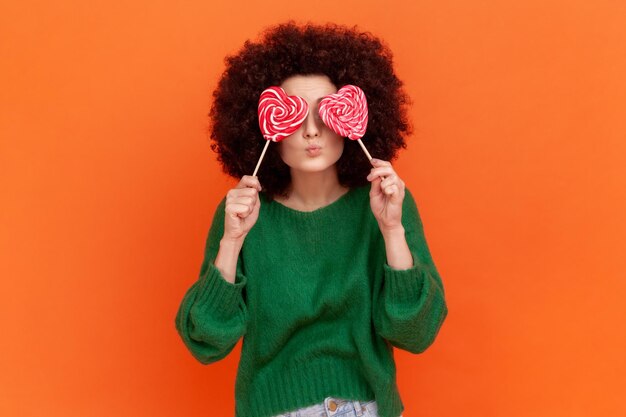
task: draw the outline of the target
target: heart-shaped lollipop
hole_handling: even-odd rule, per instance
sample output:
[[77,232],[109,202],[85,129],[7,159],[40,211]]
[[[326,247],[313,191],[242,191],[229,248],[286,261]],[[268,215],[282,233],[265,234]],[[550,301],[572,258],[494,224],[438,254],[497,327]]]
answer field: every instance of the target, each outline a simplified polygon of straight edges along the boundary
[[262,160],[269,145],[270,141],[278,142],[294,133],[302,124],[308,115],[309,107],[307,102],[302,98],[298,96],[288,96],[284,90],[278,86],[272,86],[263,91],[259,99],[258,109],[259,125],[263,136],[267,141],[252,176],[256,176]]
[[366,98],[362,89],[354,85],[348,84],[339,89],[337,93],[331,94],[323,98],[319,104],[319,113],[321,118],[325,124],[339,135],[343,137],[347,137],[352,140],[357,140],[370,161],[372,158],[360,138],[364,135],[367,127],[368,119],[368,107]]
[[308,104],[302,97],[296,96],[288,96],[282,88],[277,86],[272,86],[263,91],[260,97],[258,107],[259,125],[265,139],[277,142],[294,133],[303,123],[308,113]]
[[348,84],[339,89],[337,93],[326,96],[319,102],[319,110],[320,116],[326,125],[342,137],[347,137],[352,140],[360,139],[365,133],[367,127],[368,117],[368,110],[367,101],[364,92],[359,87]]

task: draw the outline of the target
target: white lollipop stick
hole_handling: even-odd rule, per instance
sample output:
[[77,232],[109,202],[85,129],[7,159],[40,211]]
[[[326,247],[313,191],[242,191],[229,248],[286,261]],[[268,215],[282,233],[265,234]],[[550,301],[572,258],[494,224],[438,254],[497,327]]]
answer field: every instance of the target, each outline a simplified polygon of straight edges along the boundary
[[267,149],[269,145],[270,141],[266,141],[266,144],[264,148],[257,164],[255,168],[254,172],[252,176],[256,176],[256,175],[261,163]]
[[359,137],[358,142],[363,150],[370,161],[373,159],[372,156],[371,156],[363,143]]
[[[362,142],[360,138],[358,140],[357,138],[359,145],[360,143],[361,147],[370,161],[370,164],[372,159],[373,159],[367,150],[365,146]],[[381,176],[381,181],[385,179],[387,177]],[[373,164],[372,162],[372,166],[374,166]]]

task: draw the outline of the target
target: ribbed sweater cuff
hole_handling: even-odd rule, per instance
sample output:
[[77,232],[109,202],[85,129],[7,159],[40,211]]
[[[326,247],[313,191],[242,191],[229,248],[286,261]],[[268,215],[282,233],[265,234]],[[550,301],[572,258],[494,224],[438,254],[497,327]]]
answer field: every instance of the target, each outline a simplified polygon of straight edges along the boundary
[[238,313],[239,307],[239,303],[242,299],[242,291],[247,283],[247,279],[245,275],[237,273],[235,283],[228,282],[217,267],[212,263],[208,266],[206,274],[200,278],[197,296],[197,302],[213,314],[213,316],[219,319],[226,319]]
[[403,270],[394,269],[386,263],[384,265],[385,285],[388,296],[393,300],[410,302],[415,300],[415,294],[420,294],[428,278],[427,267],[419,262],[414,262],[414,265],[410,268]]

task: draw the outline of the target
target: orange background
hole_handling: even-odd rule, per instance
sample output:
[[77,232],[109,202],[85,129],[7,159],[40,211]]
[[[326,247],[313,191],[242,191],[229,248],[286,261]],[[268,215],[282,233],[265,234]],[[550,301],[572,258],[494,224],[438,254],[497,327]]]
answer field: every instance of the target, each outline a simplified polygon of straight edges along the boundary
[[0,11],[0,251],[0,416],[233,416],[234,384],[241,342],[227,358],[206,367],[195,361],[175,332],[174,317],[185,290],[197,279],[206,235],[216,205],[234,181],[221,174],[204,132],[211,94],[223,69],[223,59],[268,25],[289,19],[354,24],[385,39],[394,52],[398,73],[413,100],[410,116],[416,132],[394,165],[417,199],[430,247],[446,288],[450,314],[433,346],[420,356],[396,349],[400,390],[406,409],[403,416],[625,416],[624,389],[626,338],[624,330],[626,207],[626,3],[619,1],[409,1],[394,4],[371,1],[299,2],[283,0],[244,6],[233,2],[84,2],[3,2]]

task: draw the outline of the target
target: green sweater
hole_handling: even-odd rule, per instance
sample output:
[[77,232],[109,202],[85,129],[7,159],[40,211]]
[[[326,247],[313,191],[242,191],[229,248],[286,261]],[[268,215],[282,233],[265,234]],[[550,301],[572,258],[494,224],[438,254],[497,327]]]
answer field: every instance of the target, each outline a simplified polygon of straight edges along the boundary
[[321,402],[328,396],[363,401],[376,399],[380,417],[397,417],[405,410],[397,386],[393,346],[416,354],[423,352],[433,343],[447,314],[443,284],[431,257],[415,201],[408,189],[404,197],[402,220],[408,244],[413,256],[414,267],[404,270],[394,270],[387,264],[383,237],[369,205],[369,185],[352,189],[333,203],[311,212],[296,211],[268,198],[261,192],[261,206],[258,220],[246,237],[238,260],[235,284],[226,281],[213,263],[223,234],[225,199],[218,205],[207,239],[205,253],[198,280],[186,291],[176,316],[175,325],[185,345],[200,363],[209,364],[224,358],[243,335],[242,349],[235,386],[236,417],[269,417]]

